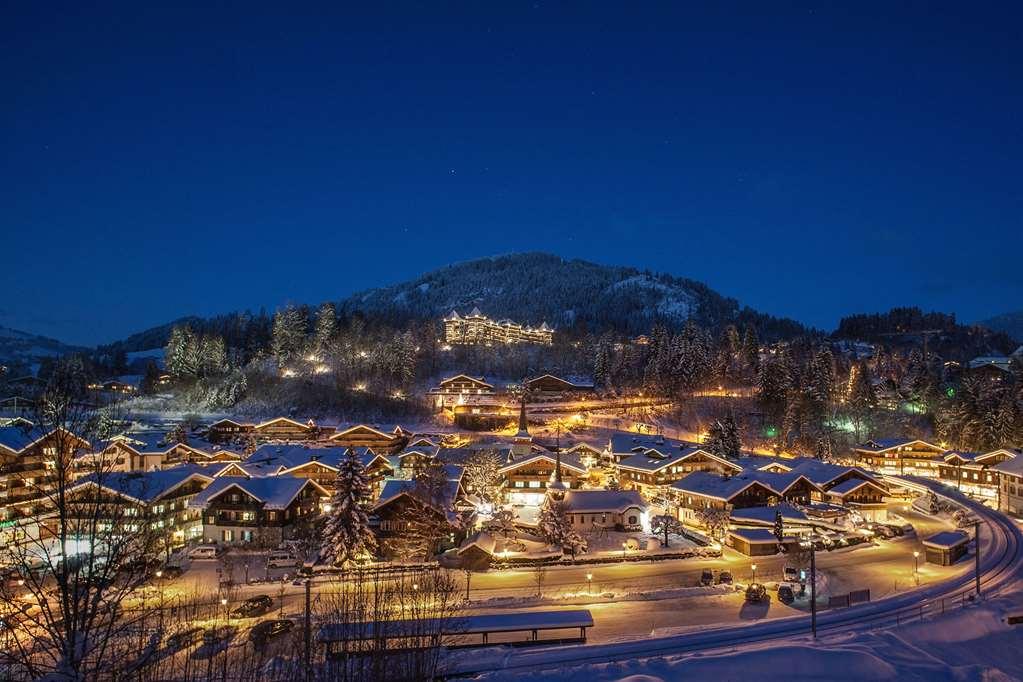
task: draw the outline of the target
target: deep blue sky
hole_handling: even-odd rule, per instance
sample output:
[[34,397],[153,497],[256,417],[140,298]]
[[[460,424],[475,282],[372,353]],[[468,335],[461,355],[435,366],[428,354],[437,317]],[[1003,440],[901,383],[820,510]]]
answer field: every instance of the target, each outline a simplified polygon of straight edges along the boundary
[[0,29],[0,214],[5,255],[0,273],[0,324],[83,343],[108,341],[179,316],[339,298],[355,290],[401,281],[452,261],[515,251],[536,250],[690,276],[759,309],[830,329],[843,314],[906,304],[951,311],[968,321],[1023,307],[1023,185],[1021,5],[854,3],[851,9],[760,2],[696,9],[689,4],[427,3],[370,10],[347,3],[313,10],[290,3],[249,3],[170,11],[130,3],[102,10],[24,2],[7,5]]

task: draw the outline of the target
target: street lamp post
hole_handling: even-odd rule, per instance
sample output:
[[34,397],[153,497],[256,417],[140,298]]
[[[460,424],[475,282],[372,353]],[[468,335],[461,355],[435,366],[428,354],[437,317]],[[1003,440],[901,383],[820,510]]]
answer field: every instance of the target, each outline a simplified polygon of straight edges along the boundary
[[587,591],[588,594],[592,594],[592,573],[587,573],[586,576],[588,586]]
[[752,574],[752,582],[756,584],[756,574],[757,566],[754,562],[754,564],[751,564]]
[[913,554],[914,560],[914,580],[917,586],[919,584],[918,565],[919,551],[914,550]]

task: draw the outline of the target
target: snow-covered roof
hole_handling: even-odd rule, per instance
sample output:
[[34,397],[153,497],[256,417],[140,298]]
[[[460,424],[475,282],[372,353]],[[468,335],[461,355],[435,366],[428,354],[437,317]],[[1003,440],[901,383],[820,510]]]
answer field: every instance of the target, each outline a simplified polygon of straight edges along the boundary
[[857,477],[879,483],[878,479],[858,467],[838,465],[811,458],[800,458],[792,461],[792,472],[804,475],[811,481],[820,486],[828,484],[838,478],[851,472]]
[[574,513],[622,513],[631,508],[648,509],[648,505],[638,491],[632,490],[613,491],[607,490],[570,490],[565,493],[564,504],[567,512]]
[[[387,479],[376,502],[373,507],[374,511],[392,502],[403,495],[415,496],[417,489],[417,484],[413,481],[401,479]],[[450,521],[454,521],[454,505],[459,487],[459,480],[448,480],[442,495],[443,509],[438,510],[444,513]]]
[[827,493],[834,496],[843,497],[857,490],[863,486],[869,486],[878,490],[887,495],[886,490],[871,480],[866,480],[851,478],[828,490]]
[[693,445],[678,449],[663,449],[651,448],[621,459],[618,466],[623,468],[648,472],[655,472],[686,460],[695,455],[701,455],[713,460],[726,467],[738,472],[742,470],[741,466],[711,453],[698,446]]
[[276,510],[284,510],[306,486],[312,486],[322,495],[327,495],[326,491],[311,479],[305,478],[268,476],[270,477],[252,478],[221,477],[216,479],[207,488],[193,498],[189,503],[190,508],[205,508],[218,496],[233,488],[238,488],[262,503],[265,509]]
[[783,521],[792,522],[804,522],[808,519],[803,512],[789,504],[784,503],[774,506],[740,508],[731,510],[730,515],[733,523],[773,524],[776,519],[776,515],[780,510]]
[[[538,451],[529,454],[506,464],[499,469],[500,473],[506,473],[542,459],[548,461],[552,466],[556,464],[557,459],[556,454],[545,451]],[[585,474],[587,470],[579,458],[578,454],[562,452],[561,455],[561,465],[563,469],[570,469],[580,474]]]
[[750,475],[744,475],[725,477],[718,473],[702,471],[692,473],[680,480],[671,484],[671,488],[677,491],[690,493],[705,497],[728,501],[747,488],[754,485],[761,485],[778,492],[755,477]]
[[935,534],[923,540],[923,545],[945,549],[949,549],[969,542],[971,538],[969,534],[960,530],[947,530]]
[[474,547],[492,556],[496,553],[497,540],[489,532],[481,531],[467,539],[457,551],[460,554]]
[[953,459],[958,459],[969,462],[975,461],[979,454],[978,452],[955,450],[950,450],[943,455],[943,460],[947,462]]
[[653,434],[637,434],[617,432],[611,435],[609,444],[610,452],[617,456],[624,456],[651,449],[655,449],[661,452],[667,452],[673,450],[681,450],[691,447],[690,443]]
[[778,540],[771,530],[758,528],[737,528],[729,531],[729,534],[740,538],[751,544],[776,544]]
[[927,447],[942,451],[941,447],[920,439],[900,438],[887,438],[885,439],[874,439],[858,447],[854,448],[854,450],[866,452],[882,452],[915,444],[921,444]]
[[1023,476],[1023,456],[1018,456],[1002,462],[992,465],[991,470],[1001,473],[1016,476]]
[[[17,453],[22,452],[59,429],[46,430],[23,420],[0,427],[0,446]],[[68,434],[75,439],[84,447],[89,445],[87,441],[61,427],[60,432]]]
[[36,426],[30,426],[26,427],[20,424],[13,424],[0,427],[0,445],[7,449],[15,452],[19,452],[46,435],[46,431]]
[[195,465],[185,465],[162,470],[147,471],[91,473],[81,479],[73,486],[73,490],[85,487],[96,486],[114,493],[131,499],[143,504],[151,504],[192,479],[210,483],[215,479]]

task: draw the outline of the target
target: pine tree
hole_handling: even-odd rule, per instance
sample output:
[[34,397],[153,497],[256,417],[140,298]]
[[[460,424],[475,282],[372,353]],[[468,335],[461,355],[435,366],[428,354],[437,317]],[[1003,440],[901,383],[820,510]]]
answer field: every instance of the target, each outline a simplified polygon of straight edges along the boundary
[[336,565],[343,565],[354,561],[363,555],[372,553],[376,548],[376,537],[369,525],[368,515],[362,505],[372,496],[372,490],[364,466],[353,450],[349,448],[340,464],[335,481],[335,492],[330,501],[331,509],[327,516],[323,531],[323,544],[326,551]]
[[337,324],[336,313],[334,305],[330,303],[323,303],[319,308],[317,312],[315,326],[315,333],[313,346],[316,353],[323,353],[328,348],[336,333],[337,329]]
[[723,458],[734,459],[739,457],[741,452],[741,441],[738,431],[738,427],[733,416],[729,414],[724,417],[713,421],[708,430],[708,436],[703,446],[711,453]]
[[784,535],[783,518],[780,509],[776,510],[773,533],[780,544],[784,539]]
[[564,502],[548,498],[541,511],[538,518],[538,530],[549,544],[559,546],[563,545],[571,530],[567,517],[567,512]]
[[741,360],[746,380],[752,382],[758,375],[760,367],[759,348],[759,339],[757,335],[756,328],[751,325],[746,325],[741,350]]
[[282,367],[300,352],[305,340],[307,321],[303,311],[293,306],[289,305],[276,313],[273,320],[271,350],[278,362],[278,366]]

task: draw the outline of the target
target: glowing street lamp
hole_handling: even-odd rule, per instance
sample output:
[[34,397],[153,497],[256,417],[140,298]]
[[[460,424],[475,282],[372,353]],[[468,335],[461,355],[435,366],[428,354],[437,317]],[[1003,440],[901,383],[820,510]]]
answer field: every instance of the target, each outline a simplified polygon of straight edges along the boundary
[[754,562],[754,564],[751,564],[752,574],[752,582],[755,583],[756,581],[756,574],[757,566]]
[[588,585],[588,589],[587,590],[588,594],[592,594],[592,573],[587,573],[586,576],[587,581]]
[[917,585],[919,585],[918,565],[919,551],[914,550],[913,554],[914,560],[914,578]]

